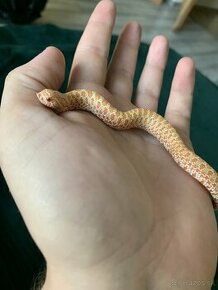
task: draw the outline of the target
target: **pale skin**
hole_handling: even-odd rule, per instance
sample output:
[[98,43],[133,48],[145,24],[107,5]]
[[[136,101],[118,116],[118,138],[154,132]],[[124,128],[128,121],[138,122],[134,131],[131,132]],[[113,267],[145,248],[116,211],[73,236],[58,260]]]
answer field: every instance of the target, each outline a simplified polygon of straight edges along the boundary
[[[111,129],[90,113],[75,111],[57,115],[52,111],[42,106],[36,97],[36,93],[45,88],[59,89],[63,81],[65,69],[65,62],[62,53],[54,47],[49,47],[30,62],[12,71],[6,78],[0,113],[0,163],[11,192],[22,214],[30,233],[45,257],[47,263],[46,280],[42,290],[58,289],[69,290],[94,290],[201,289],[210,289],[216,270],[218,242],[216,222],[211,200],[205,188],[175,164],[171,157],[159,142],[141,130],[118,131]],[[96,7],[86,27],[73,60],[68,90],[83,88],[97,91],[120,110],[128,110],[137,106],[157,110],[158,100],[168,52],[168,43],[165,37],[159,35],[153,39],[137,89],[135,103],[131,103],[132,81],[140,39],[140,26],[135,22],[130,22],[123,28],[111,62],[108,68],[106,61],[116,13],[115,5],[109,0],[103,0]],[[176,69],[166,110],[165,117],[180,133],[187,146],[191,147],[189,132],[192,98],[195,75],[194,61],[184,56],[179,62]]]

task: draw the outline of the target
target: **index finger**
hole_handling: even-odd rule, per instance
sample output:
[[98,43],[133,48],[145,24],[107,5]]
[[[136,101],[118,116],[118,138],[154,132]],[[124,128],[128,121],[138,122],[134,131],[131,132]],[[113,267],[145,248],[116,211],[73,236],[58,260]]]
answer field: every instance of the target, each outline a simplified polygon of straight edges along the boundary
[[82,83],[93,83],[97,84],[104,85],[106,74],[107,62],[107,58],[109,50],[112,31],[114,25],[116,12],[116,8],[112,0],[102,0],[96,7],[91,16],[86,27],[77,47],[74,58],[69,79],[68,90],[75,89],[77,84]]

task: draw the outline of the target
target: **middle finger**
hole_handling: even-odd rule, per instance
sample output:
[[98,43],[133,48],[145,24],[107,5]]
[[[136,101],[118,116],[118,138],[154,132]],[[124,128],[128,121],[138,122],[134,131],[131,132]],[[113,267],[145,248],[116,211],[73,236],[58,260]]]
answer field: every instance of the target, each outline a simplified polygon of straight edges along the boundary
[[137,58],[140,41],[141,35],[141,29],[140,25],[136,22],[129,22],[123,29],[118,40],[113,56],[108,69],[107,77],[105,86],[113,95],[122,98],[131,98],[133,86],[133,80]]
[[163,73],[166,65],[168,53],[168,41],[164,36],[160,35],[154,38],[150,46],[145,65],[140,78],[137,88],[136,94],[135,105],[139,107],[145,107],[154,111],[158,110],[157,109],[159,97],[160,92],[163,78]]

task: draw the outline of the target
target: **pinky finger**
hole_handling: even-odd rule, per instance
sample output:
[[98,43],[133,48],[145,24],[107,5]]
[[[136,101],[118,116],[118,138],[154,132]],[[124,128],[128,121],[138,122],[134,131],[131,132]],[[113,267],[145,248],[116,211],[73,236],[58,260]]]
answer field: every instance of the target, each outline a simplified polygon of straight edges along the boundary
[[190,129],[190,122],[192,107],[193,93],[195,81],[195,66],[191,58],[185,57],[178,62],[174,76],[172,84],[169,98],[168,103],[166,108],[165,117],[173,127],[177,129],[178,133],[183,137],[184,141],[190,143],[189,139]]

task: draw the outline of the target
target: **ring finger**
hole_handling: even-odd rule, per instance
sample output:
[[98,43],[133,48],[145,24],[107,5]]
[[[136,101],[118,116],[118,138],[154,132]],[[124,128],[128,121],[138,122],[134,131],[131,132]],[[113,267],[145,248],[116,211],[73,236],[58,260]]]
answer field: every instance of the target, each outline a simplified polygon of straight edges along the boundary
[[195,67],[194,63],[191,59],[187,57],[183,57],[178,63],[176,69],[173,80],[172,84],[169,98],[165,113],[165,117],[171,124],[173,126],[177,129],[179,133],[187,145],[191,148],[191,143],[189,139],[190,131],[190,122],[192,107],[193,94],[195,82]]

